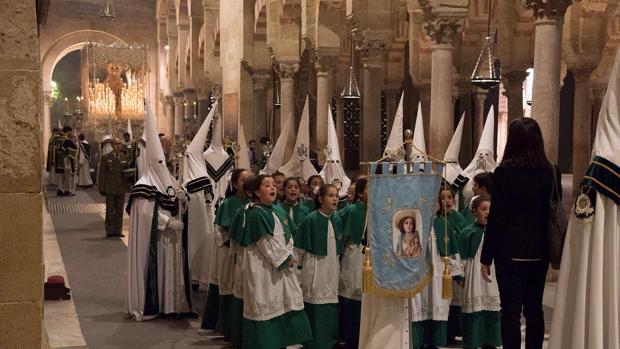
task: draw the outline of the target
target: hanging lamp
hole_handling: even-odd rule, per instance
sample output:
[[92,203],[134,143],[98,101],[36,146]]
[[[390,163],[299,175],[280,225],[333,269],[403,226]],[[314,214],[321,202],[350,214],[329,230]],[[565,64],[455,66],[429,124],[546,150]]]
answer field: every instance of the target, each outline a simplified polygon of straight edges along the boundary
[[99,12],[99,15],[103,20],[110,21],[114,20],[116,18],[116,14],[114,6],[113,0],[105,0],[105,1],[102,7]]
[[487,34],[484,40],[482,47],[471,76],[471,81],[472,85],[485,90],[498,86],[501,81],[499,74],[494,67],[495,57],[493,46],[490,33],[491,15],[491,0],[488,0],[488,11],[487,30]]
[[350,64],[348,70],[349,70],[348,79],[340,96],[343,99],[359,99],[361,96],[357,82],[355,76],[353,59],[354,43],[353,38],[351,35],[350,60]]
[[273,107],[277,109],[281,107],[280,88],[280,80],[275,68],[273,67],[272,66],[272,70],[273,92]]

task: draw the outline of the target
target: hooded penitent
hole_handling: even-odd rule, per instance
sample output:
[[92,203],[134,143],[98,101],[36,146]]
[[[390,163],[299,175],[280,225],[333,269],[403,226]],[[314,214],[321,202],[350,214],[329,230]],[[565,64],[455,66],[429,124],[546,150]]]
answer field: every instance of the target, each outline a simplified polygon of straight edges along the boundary
[[570,216],[568,229],[565,242],[556,294],[549,349],[568,349],[597,348],[620,349],[620,266],[620,103],[618,96],[620,85],[620,51],[617,50],[607,89],[599,116],[590,165],[581,183],[580,192]]
[[143,175],[146,169],[146,140],[145,129],[142,135],[137,141],[137,154],[136,158],[137,174],[138,179]]
[[341,197],[346,196],[349,187],[352,181],[347,176],[343,167],[340,154],[340,149],[338,141],[338,138],[330,107],[328,105],[328,132],[327,155],[325,164],[320,173],[320,175],[326,183],[330,183],[339,187],[339,196]]
[[412,141],[413,145],[411,153],[411,162],[420,161],[425,161],[427,160],[424,131],[421,105],[419,102],[413,137]]
[[245,169],[250,170],[251,166],[250,162],[248,149],[244,132],[243,125],[240,125],[238,134],[238,138],[239,152],[236,167]]
[[403,161],[405,156],[405,150],[403,146],[403,105],[404,91],[401,95],[400,101],[394,119],[388,140],[387,141],[383,155],[388,157],[392,161]]
[[175,180],[167,168],[163,151],[158,136],[155,118],[148,103],[146,107],[145,128],[146,141],[150,145],[146,150],[146,168],[144,174],[132,189],[126,209],[130,216],[128,248],[128,278],[126,304],[126,310],[137,321],[151,319],[162,313],[181,313],[191,310],[191,300],[189,292],[190,283],[187,274],[183,272],[187,267],[187,253],[183,249],[181,242],[185,240],[180,229],[180,223],[174,218],[178,213],[178,202],[176,195]]
[[261,171],[262,174],[268,174],[270,175],[278,171],[278,170],[282,165],[286,148],[291,131],[294,125],[294,118],[292,117],[287,121],[278,138],[272,151],[268,161],[264,168]]
[[447,163],[445,169],[445,174],[444,178],[451,186],[459,174],[463,172],[459,162],[459,157],[462,137],[464,121],[464,112],[449,145],[445,153],[443,160]]
[[303,111],[298,130],[297,137],[290,160],[278,170],[283,173],[288,177],[295,177],[300,178],[306,181],[310,176],[318,174],[316,170],[310,161],[309,156],[309,146],[310,142],[309,131],[309,107],[308,96],[306,99]]
[[466,202],[469,202],[473,194],[471,189],[473,185],[473,178],[476,174],[484,172],[493,172],[498,165],[495,160],[494,143],[495,126],[494,117],[494,109],[492,105],[488,113],[478,147],[472,161],[454,181],[453,186],[457,189],[462,189],[463,196]]
[[234,166],[234,159],[223,149],[221,134],[222,117],[218,117],[214,119],[213,124],[212,138],[210,146],[204,153],[204,157],[207,162],[207,172],[213,186],[213,202],[216,203],[219,199],[224,197],[228,183],[228,178]]
[[212,223],[208,214],[206,200],[211,200],[213,195],[212,186],[208,177],[207,168],[203,153],[212,119],[216,108],[212,107],[208,115],[185,152],[182,184],[188,194],[187,210],[185,220],[188,239],[189,263],[192,279],[198,281],[200,285],[208,286],[210,261],[215,234],[213,234]]

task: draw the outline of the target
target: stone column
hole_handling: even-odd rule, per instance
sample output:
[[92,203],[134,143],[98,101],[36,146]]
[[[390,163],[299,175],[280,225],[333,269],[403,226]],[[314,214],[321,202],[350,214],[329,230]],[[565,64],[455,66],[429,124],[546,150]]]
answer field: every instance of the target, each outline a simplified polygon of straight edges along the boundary
[[43,289],[42,222],[41,167],[41,113],[42,101],[40,61],[35,2],[0,0],[3,21],[1,26],[0,45],[2,51],[0,58],[0,120],[3,130],[0,155],[0,220],[1,224],[0,241],[0,348],[38,348],[42,347]]
[[247,141],[251,140],[248,137],[249,131],[253,132],[254,137],[258,143],[259,137],[267,136],[268,132],[267,103],[266,92],[266,86],[271,77],[270,74],[265,74],[255,73],[251,75],[252,80],[254,97],[254,130],[245,130]]
[[380,40],[363,40],[359,48],[360,48],[363,65],[363,105],[361,125],[362,132],[360,161],[375,161],[381,157],[381,129],[380,125],[381,105],[381,91],[383,83],[383,70],[385,62],[385,42]]
[[472,139],[474,146],[477,146],[481,137],[482,131],[484,127],[485,117],[484,110],[484,106],[486,98],[488,91],[481,89],[477,87],[473,87],[473,95],[475,103],[474,110],[475,112],[472,119],[472,131],[473,129]]
[[197,103],[195,107],[193,103],[197,102],[197,94],[195,89],[186,89],[183,91],[185,97],[186,107],[184,111],[184,116],[186,119],[190,119],[194,117],[195,114],[197,114]]
[[588,64],[582,64],[570,68],[572,69],[575,81],[574,102],[573,129],[573,151],[572,155],[573,169],[573,192],[577,193],[579,189],[579,185],[589,165],[591,158],[591,146],[592,104],[590,98],[590,77],[596,66]]
[[168,130],[166,134],[170,139],[174,139],[174,134],[175,120],[174,105],[173,96],[169,95],[165,97],[165,108],[164,108],[166,120],[167,120],[167,124]]
[[524,116],[523,107],[523,84],[528,75],[528,73],[524,70],[514,70],[502,74],[502,82],[505,90],[504,94],[507,98],[508,106],[508,120],[509,124],[513,120]]
[[43,109],[42,136],[42,158],[42,167],[45,168],[47,161],[47,157],[49,141],[51,137],[51,115],[50,111],[51,95],[51,91],[43,91]]
[[531,116],[540,124],[544,140],[547,156],[553,164],[558,164],[559,124],[560,82],[562,36],[563,18],[567,7],[571,4],[572,0],[528,0],[526,5],[534,10],[535,20],[534,79],[533,83]]
[[184,109],[185,97],[183,92],[173,92],[174,110],[174,138],[179,137],[184,138]]
[[[384,89],[383,92],[386,96],[387,116],[387,126],[388,138],[391,131],[401,94],[402,91],[399,89]],[[403,120],[404,126],[404,130],[412,127],[412,123],[407,123],[408,119],[405,116]]]
[[591,85],[591,93],[592,97],[593,111],[592,115],[593,115],[591,126],[591,138],[590,136],[591,141],[590,146],[592,146],[592,143],[595,137],[598,120],[600,111],[601,111],[602,107],[603,100],[606,92],[607,87],[607,83],[596,83],[592,82]]
[[208,114],[210,105],[209,94],[209,89],[205,88],[197,88],[197,101],[198,113],[199,125],[202,125]]
[[[280,90],[281,108],[280,106],[280,121],[276,128],[277,128],[276,133],[279,134],[286,124],[289,118],[294,118],[295,108],[294,78],[295,73],[299,70],[299,64],[291,62],[292,63],[280,63],[279,66]],[[294,144],[294,139],[292,143]]]
[[443,158],[444,153],[452,137],[454,128],[454,106],[452,102],[453,80],[452,72],[453,62],[453,47],[452,43],[455,37],[457,32],[461,30],[463,25],[463,19],[445,18],[433,16],[425,21],[424,28],[426,35],[430,36],[433,42],[431,45],[432,52],[431,57],[431,111],[430,128],[429,153],[436,158]]
[[320,165],[324,164],[326,159],[323,150],[327,145],[328,107],[331,103],[331,90],[330,78],[334,73],[338,58],[336,55],[319,55],[315,62],[315,68],[317,72],[317,108],[316,113],[317,117],[316,122],[316,150],[318,154],[318,160]]

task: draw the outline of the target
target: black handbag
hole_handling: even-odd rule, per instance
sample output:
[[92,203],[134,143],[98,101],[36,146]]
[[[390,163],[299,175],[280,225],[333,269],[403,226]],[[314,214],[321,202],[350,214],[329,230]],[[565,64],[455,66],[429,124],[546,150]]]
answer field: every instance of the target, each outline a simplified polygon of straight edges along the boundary
[[559,269],[560,268],[563,249],[568,223],[567,217],[562,205],[556,175],[556,170],[554,166],[552,173],[553,177],[552,182],[552,188],[549,202],[548,215],[547,237],[550,261],[551,266],[555,269]]

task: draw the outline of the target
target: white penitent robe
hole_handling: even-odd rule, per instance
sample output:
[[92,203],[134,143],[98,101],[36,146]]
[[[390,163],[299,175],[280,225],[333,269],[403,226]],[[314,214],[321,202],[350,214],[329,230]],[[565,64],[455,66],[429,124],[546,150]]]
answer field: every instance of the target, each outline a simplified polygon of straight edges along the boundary
[[209,259],[213,251],[213,237],[212,230],[208,227],[213,225],[209,218],[208,209],[205,200],[205,192],[203,190],[193,193],[188,193],[188,228],[187,230],[189,234],[188,241],[189,266],[191,271],[191,276],[192,280],[197,281],[202,288],[206,288],[209,282],[209,271],[210,263]]
[[328,220],[327,249],[327,256],[318,256],[300,249],[296,249],[299,261],[301,261],[302,268],[299,277],[302,286],[304,302],[312,304],[338,304],[338,298],[339,266],[339,260],[336,247],[336,240],[334,230],[331,221]]
[[[158,314],[145,315],[145,305],[152,218],[156,201],[138,197],[133,199],[130,214],[130,225],[128,247],[128,278],[126,300],[126,311],[137,321],[149,320],[155,318]],[[159,306],[159,313],[180,313],[190,311],[185,296],[185,287],[183,273],[183,260],[181,232],[171,230],[166,228],[171,217],[170,212],[159,208],[157,214],[157,286]]]
[[572,349],[595,348],[620,349],[620,207],[607,197],[597,192],[595,199],[595,211],[591,222],[580,222],[572,213],[565,242],[555,302],[549,349]]
[[360,333],[359,348],[372,349],[410,349],[411,335],[411,310],[410,299],[404,298],[395,298],[383,297],[368,293],[364,293],[362,299]]
[[86,187],[94,185],[90,173],[90,161],[89,154],[85,154],[84,146],[80,143],[78,149],[79,153],[78,154],[78,166],[79,168],[78,173],[79,173],[77,181],[77,185]]
[[137,142],[137,146],[139,153],[137,157],[136,158],[136,166],[137,174],[136,178],[138,179],[145,173],[146,169],[146,161],[147,163],[146,154],[146,149],[142,143],[141,142]]
[[[273,213],[275,222],[273,235],[266,235],[258,241],[244,248],[243,268],[245,273],[243,290],[244,300],[243,318],[255,321],[263,321],[275,318],[291,311],[298,311],[304,309],[302,291],[296,275],[292,269],[286,267],[279,272],[276,268],[286,261],[287,257],[293,255],[293,239],[286,242],[283,228],[277,216]],[[281,273],[288,274],[283,278]]]

